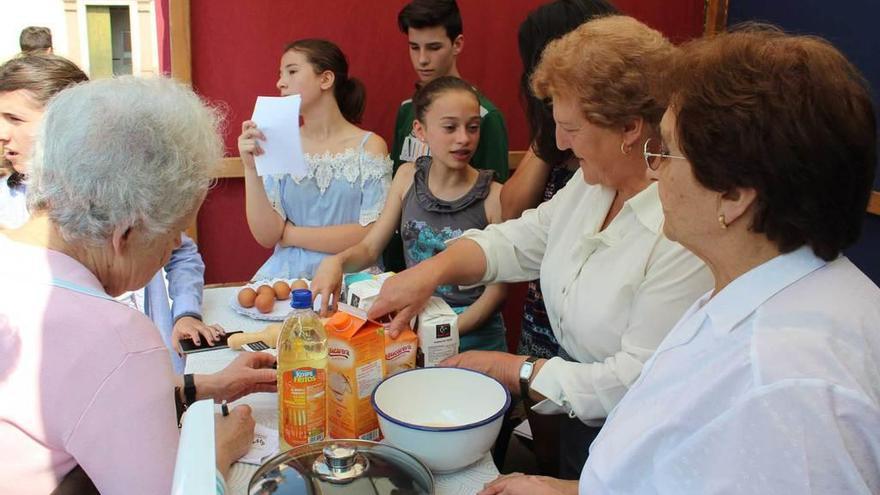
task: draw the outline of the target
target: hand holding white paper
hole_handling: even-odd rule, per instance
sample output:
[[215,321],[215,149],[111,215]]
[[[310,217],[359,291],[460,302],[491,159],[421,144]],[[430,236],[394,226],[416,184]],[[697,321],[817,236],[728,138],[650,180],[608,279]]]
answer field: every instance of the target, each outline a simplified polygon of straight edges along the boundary
[[213,401],[209,399],[196,402],[189,407],[183,417],[182,429],[179,442],[172,489],[172,495],[216,495],[216,464]]
[[273,97],[261,96],[257,97],[252,119],[265,137],[265,141],[259,141],[263,153],[254,157],[257,172],[259,176],[282,174],[289,174],[295,178],[302,178],[307,174],[308,170],[304,157],[300,138],[299,113],[301,101],[300,94],[281,97]]

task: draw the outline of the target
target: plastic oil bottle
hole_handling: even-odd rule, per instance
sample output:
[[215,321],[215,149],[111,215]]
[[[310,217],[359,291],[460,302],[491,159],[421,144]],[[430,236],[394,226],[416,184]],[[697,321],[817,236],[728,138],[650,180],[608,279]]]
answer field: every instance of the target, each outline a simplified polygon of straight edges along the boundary
[[327,340],[323,325],[318,316],[312,309],[312,293],[305,289],[293,290],[291,301],[292,312],[283,323],[278,340],[278,367],[279,447],[282,452],[300,445],[324,440],[326,436],[326,372],[328,359]]

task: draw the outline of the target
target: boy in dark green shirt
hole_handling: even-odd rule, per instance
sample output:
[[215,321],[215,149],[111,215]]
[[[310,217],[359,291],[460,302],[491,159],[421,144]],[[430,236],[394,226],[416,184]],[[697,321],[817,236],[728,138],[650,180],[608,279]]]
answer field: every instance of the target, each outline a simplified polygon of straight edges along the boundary
[[[402,8],[398,16],[398,25],[401,32],[407,35],[411,60],[419,80],[417,87],[443,76],[460,77],[455,60],[463,47],[462,23],[456,0],[414,0]],[[494,104],[481,94],[479,98],[481,115],[480,142],[470,162],[475,168],[494,170],[496,181],[503,183],[509,177],[508,156],[508,139],[503,117]],[[428,146],[415,137],[412,130],[415,117],[411,99],[402,102],[397,114],[391,154],[394,173],[402,163],[414,162],[418,157],[431,154]],[[393,271],[401,271],[405,268],[400,237],[396,234],[389,243],[384,254],[385,269]]]

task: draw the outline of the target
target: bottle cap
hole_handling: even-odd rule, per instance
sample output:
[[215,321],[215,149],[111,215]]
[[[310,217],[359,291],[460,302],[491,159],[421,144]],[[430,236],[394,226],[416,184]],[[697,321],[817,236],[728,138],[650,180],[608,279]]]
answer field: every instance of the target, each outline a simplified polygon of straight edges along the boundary
[[310,290],[306,289],[297,289],[292,292],[291,302],[290,304],[292,308],[297,309],[311,309],[312,305],[312,294]]

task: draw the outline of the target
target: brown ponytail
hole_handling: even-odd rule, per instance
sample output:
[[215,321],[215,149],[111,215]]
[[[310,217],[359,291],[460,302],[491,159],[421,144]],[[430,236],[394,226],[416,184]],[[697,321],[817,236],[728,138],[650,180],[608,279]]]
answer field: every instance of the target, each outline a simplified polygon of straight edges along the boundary
[[285,52],[292,50],[302,53],[313,67],[317,74],[327,71],[333,72],[335,77],[333,91],[338,106],[345,119],[350,122],[356,124],[360,122],[365,108],[366,100],[366,89],[363,83],[357,78],[349,77],[348,70],[348,62],[344,54],[338,46],[329,41],[321,39],[303,39],[289,43],[285,48]]

